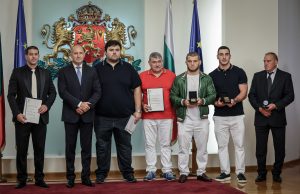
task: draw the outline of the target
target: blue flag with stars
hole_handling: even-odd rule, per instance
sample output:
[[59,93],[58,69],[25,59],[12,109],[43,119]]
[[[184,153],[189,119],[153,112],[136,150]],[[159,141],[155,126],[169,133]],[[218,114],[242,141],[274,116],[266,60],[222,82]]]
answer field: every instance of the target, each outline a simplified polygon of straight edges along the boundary
[[23,0],[19,0],[18,9],[17,21],[16,30],[15,44],[14,63],[14,68],[20,67],[25,65],[26,64],[25,55],[25,50],[27,46],[26,29],[25,20],[24,9]]
[[197,52],[200,57],[200,58],[202,62],[202,66],[201,64],[200,69],[203,73],[203,65],[202,48],[201,42],[200,29],[198,14],[197,1],[198,0],[194,0],[194,5],[193,9],[192,22],[191,28],[190,41],[189,52]]

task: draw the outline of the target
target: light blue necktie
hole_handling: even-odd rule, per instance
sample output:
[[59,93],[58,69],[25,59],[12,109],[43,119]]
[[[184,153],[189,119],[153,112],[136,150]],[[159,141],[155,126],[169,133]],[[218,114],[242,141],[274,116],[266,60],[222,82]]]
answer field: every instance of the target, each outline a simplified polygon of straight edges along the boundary
[[77,68],[76,73],[80,84],[81,86],[81,79],[82,75],[80,69],[82,68],[80,66],[76,66],[76,70]]

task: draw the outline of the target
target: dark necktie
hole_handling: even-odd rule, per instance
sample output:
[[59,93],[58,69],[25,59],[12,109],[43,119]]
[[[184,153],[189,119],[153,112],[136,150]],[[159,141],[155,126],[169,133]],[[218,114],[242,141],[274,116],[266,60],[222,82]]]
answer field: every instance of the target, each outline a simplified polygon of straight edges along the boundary
[[268,72],[267,82],[268,84],[268,95],[269,97],[272,85],[272,81],[271,76],[273,73],[274,72]]

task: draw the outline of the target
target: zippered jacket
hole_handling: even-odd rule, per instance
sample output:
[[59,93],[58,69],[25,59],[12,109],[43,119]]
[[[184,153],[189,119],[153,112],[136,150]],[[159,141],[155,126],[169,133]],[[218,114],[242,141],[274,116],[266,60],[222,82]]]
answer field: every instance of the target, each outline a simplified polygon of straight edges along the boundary
[[[186,111],[187,107],[182,104],[182,100],[187,99],[187,72],[184,72],[176,77],[173,83],[170,96],[171,100],[172,103],[176,110],[176,114],[178,122],[183,122],[185,118],[186,114]],[[203,99],[204,103],[203,105],[199,106],[200,114],[201,119],[205,119],[208,118],[209,110],[208,105],[213,104],[215,100],[216,96],[216,93],[215,88],[213,84],[212,78],[208,75],[201,72],[200,71],[199,82],[198,97],[202,99]]]

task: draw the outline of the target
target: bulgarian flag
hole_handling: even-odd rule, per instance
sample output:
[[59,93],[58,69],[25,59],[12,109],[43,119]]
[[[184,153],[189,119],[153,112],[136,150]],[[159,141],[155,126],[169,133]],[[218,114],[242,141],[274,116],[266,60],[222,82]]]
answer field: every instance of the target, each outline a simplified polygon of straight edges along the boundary
[[[173,35],[173,30],[172,11],[172,4],[171,0],[168,0],[167,4],[166,13],[165,27],[164,40],[164,68],[168,69],[175,73],[174,58],[174,54]],[[174,117],[173,122],[172,136],[171,141],[171,145],[175,144],[177,140],[178,129],[177,126],[177,121],[176,116],[175,116]],[[174,110],[174,116],[175,115],[175,112]]]
[[0,36],[0,153],[4,150],[5,144],[5,107],[4,98],[3,75],[3,67],[2,58],[1,37],[1,33]]
[[171,5],[172,7],[171,0],[168,0],[167,8],[166,13],[165,31],[164,36],[164,66],[165,68],[170,70],[175,73],[174,58],[174,54],[173,35],[173,27],[172,14]]

